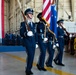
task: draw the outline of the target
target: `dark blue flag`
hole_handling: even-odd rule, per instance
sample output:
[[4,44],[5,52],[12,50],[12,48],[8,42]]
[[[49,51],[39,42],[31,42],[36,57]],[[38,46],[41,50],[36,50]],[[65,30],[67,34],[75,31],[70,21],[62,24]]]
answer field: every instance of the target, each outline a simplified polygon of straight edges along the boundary
[[56,35],[57,38],[57,16],[56,5],[55,4],[51,6],[51,17],[50,26],[50,30],[52,30]]

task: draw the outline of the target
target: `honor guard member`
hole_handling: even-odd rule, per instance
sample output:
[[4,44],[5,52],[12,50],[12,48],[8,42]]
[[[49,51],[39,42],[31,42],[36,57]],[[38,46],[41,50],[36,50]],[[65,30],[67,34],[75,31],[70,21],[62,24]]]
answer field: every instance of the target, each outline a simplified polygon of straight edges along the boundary
[[58,25],[57,30],[57,37],[59,45],[59,48],[58,53],[55,58],[54,60],[55,64],[62,66],[66,66],[62,63],[63,54],[64,46],[64,34],[65,34],[63,26],[63,21],[65,20],[62,19],[58,21],[57,22]]
[[26,21],[29,27],[30,27],[30,32],[28,29],[25,22],[21,22],[20,33],[21,37],[23,37],[23,46],[26,47],[27,59],[27,63],[26,70],[25,71],[26,75],[30,75],[34,73],[31,71],[33,63],[35,51],[35,44],[36,46],[35,41],[35,34],[34,36],[35,32],[35,25],[32,21],[33,15],[33,9],[29,8],[27,9],[26,9],[24,13],[26,17]]
[[46,54],[46,43],[44,43],[43,39],[44,41],[44,35],[45,25],[42,19],[42,13],[39,13],[37,16],[37,17],[39,20],[40,21],[36,24],[38,24],[37,27],[38,40],[38,45],[40,49],[40,54],[39,59],[37,64],[37,68],[41,71],[46,71],[46,69],[44,67],[45,58]]
[[55,37],[53,33],[52,35],[52,33],[48,31],[47,34],[48,38],[47,49],[48,55],[49,55],[46,62],[46,66],[49,67],[53,68],[52,64],[54,53],[55,49],[54,51],[55,46],[56,48],[55,43]]

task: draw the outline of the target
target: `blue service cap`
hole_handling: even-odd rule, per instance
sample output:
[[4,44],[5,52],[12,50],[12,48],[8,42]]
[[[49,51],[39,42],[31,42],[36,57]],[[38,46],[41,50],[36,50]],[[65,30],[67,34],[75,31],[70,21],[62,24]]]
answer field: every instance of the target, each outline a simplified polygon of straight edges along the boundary
[[57,25],[59,23],[63,23],[63,21],[65,20],[61,19],[57,21]]
[[37,19],[38,18],[42,17],[42,12],[41,12],[37,15]]
[[30,13],[30,14],[34,14],[32,13],[34,12],[32,8],[29,8],[25,10],[24,14],[26,15]]

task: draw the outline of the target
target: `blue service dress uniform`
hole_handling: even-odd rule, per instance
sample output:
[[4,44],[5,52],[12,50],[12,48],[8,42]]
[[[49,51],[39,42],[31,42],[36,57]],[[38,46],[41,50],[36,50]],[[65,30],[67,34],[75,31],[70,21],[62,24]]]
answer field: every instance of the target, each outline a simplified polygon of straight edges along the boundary
[[23,36],[22,42],[23,40],[23,45],[26,49],[27,55],[27,61],[26,72],[30,72],[32,67],[34,57],[35,51],[35,34],[34,36],[35,32],[35,25],[32,21],[32,25],[31,22],[29,25],[30,29],[33,33],[33,36],[27,36],[27,31],[26,27],[25,22],[21,22],[20,30],[20,34],[22,38]]
[[16,35],[14,34],[12,34],[12,45],[16,45]]
[[44,70],[44,65],[46,53],[46,42],[45,44],[43,40],[44,38],[44,32],[45,26],[43,22],[41,21],[39,21],[37,27],[38,40],[38,44],[40,49],[40,54],[39,59],[37,64],[39,68],[39,70]]
[[7,45],[8,47],[9,43],[9,34],[7,32],[5,35],[5,45]]
[[57,29],[57,37],[59,45],[58,52],[57,56],[54,58],[56,59],[54,59],[57,64],[62,65],[63,52],[64,46],[64,34],[65,34],[63,29],[62,28],[58,26]]
[[47,51],[49,55],[46,62],[46,66],[49,67],[53,67],[52,64],[53,57],[54,55],[54,51],[53,47],[55,39],[54,41],[54,35],[52,33],[48,32],[47,34],[48,38],[47,49]]

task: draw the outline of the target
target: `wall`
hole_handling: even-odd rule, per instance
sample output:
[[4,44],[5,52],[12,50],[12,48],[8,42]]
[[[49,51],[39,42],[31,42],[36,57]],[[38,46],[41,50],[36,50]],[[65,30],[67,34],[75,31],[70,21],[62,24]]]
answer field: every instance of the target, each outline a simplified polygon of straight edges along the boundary
[[8,30],[9,32],[9,1],[5,0],[4,3],[4,23],[5,27],[4,25],[5,29],[4,27],[5,30],[5,34]]
[[[19,6],[17,2],[17,0],[5,0],[5,32],[7,32],[9,30],[12,32],[19,30],[20,26],[20,22],[23,21],[23,18],[19,8]],[[76,13],[75,15],[76,9],[76,0],[71,0],[73,1],[69,0],[59,0],[58,9],[58,19],[61,19],[62,18],[67,21],[74,21],[75,23],[76,19]],[[34,9],[34,15],[33,20],[34,22],[38,21],[37,17],[36,17],[38,13],[42,11],[42,8],[43,0],[20,0],[23,12],[26,8],[29,8],[30,7]],[[68,19],[68,15],[71,15],[72,16],[70,20]]]

